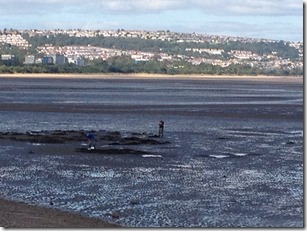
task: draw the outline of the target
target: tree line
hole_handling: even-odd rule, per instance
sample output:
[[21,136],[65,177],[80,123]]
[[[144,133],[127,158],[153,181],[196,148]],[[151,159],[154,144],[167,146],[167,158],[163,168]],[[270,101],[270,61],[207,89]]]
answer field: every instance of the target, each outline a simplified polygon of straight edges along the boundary
[[303,70],[289,69],[286,68],[270,69],[251,67],[250,65],[236,64],[232,64],[226,67],[204,63],[198,65],[194,65],[186,61],[174,61],[176,62],[164,61],[161,62],[157,60],[143,61],[136,62],[129,56],[119,56],[117,57],[113,57],[107,60],[94,60],[89,64],[85,66],[79,66],[72,64],[59,65],[51,64],[47,65],[39,64],[25,65],[18,62],[15,63],[10,61],[0,61],[0,73],[128,73],[142,73],[165,74],[199,74],[222,75],[230,74],[231,75],[303,75]]

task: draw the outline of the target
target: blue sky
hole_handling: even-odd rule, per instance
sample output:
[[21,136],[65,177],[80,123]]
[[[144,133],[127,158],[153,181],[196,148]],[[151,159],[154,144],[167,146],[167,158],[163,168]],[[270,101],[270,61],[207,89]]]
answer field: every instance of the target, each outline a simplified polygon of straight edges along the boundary
[[151,30],[168,30],[176,32],[196,33],[273,39],[291,41],[303,41],[303,1],[295,0],[234,0],[230,1],[222,0],[87,0],[0,0],[0,30],[5,28],[24,29],[102,29]]

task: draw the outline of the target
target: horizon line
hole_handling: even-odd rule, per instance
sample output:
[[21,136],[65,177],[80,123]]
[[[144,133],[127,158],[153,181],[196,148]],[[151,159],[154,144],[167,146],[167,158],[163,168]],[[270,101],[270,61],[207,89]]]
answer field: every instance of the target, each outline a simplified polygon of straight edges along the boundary
[[209,36],[228,37],[236,38],[253,39],[275,41],[295,42],[297,42],[302,43],[303,41],[286,40],[280,39],[260,38],[255,37],[251,37],[235,35],[222,35],[205,33],[197,32],[184,32],[174,31],[167,29],[156,30],[136,29],[125,29],[121,28],[115,29],[91,29],[71,28],[67,28],[63,29],[58,28],[48,29],[41,29],[33,28],[29,29],[3,28],[4,29],[0,29],[0,31],[6,31],[4,30],[11,31],[31,31],[35,30],[40,31],[58,31],[71,30],[90,31],[129,31],[148,32],[165,32],[169,33],[188,34],[192,34],[204,36]]

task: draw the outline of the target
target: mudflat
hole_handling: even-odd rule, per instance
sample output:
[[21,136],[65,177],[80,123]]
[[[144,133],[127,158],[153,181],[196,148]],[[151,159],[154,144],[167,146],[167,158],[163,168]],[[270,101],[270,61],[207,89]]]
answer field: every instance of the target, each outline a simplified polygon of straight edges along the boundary
[[[151,145],[167,143],[159,141],[157,136],[153,135],[139,134],[133,133],[129,136],[124,137],[118,132],[96,131],[91,131],[95,136],[95,140],[105,144],[109,148],[97,148],[89,150],[86,144],[86,132],[81,130],[77,131],[34,131],[25,133],[9,132],[0,132],[0,144],[3,143],[18,146],[25,142],[36,143],[42,143],[42,146],[33,146],[29,151],[24,146],[24,151],[34,155],[37,152],[48,154],[52,154],[56,151],[57,155],[69,155],[85,153],[87,155],[91,154],[118,155],[133,155],[150,154],[136,148],[121,148],[124,146],[130,146],[137,147],[144,144]],[[0,197],[0,226],[7,228],[84,228],[113,228],[122,226],[106,222],[100,219],[86,217],[76,213],[70,213],[51,208],[53,204],[51,200],[48,208],[46,207],[30,205],[23,202],[11,201]],[[116,218],[117,214],[114,213],[109,216]],[[81,141],[85,141],[84,145],[80,146]]]
[[[90,217],[128,227],[303,227],[303,78],[295,77],[212,77],[205,80],[187,76],[183,81],[175,79],[185,77],[150,77],[144,81],[139,78],[122,76],[97,76],[98,80],[89,76],[55,77],[42,75],[28,78],[9,76],[1,78],[0,117],[4,122],[0,124],[0,155],[1,195],[7,199],[26,202],[21,204],[34,211],[32,205],[39,205],[41,209],[71,211],[73,216],[77,214],[86,219]],[[61,216],[52,216],[52,224],[40,217],[44,212],[27,213],[27,208],[16,209],[12,203],[10,210],[0,205],[6,213],[0,226],[9,227],[44,227],[81,228],[85,224],[64,224]],[[97,141],[95,150],[87,150],[86,132],[94,131]],[[158,131],[158,123],[161,118],[166,122],[164,139],[153,134]],[[78,218],[68,219],[78,222]],[[88,227],[96,227],[93,222]]]

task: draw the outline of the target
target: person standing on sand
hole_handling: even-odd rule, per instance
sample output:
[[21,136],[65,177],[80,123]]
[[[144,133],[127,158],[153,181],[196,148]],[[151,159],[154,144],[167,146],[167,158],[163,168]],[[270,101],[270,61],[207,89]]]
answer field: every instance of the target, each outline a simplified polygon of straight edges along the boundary
[[159,137],[163,137],[164,131],[164,121],[162,120],[160,120],[159,125]]

